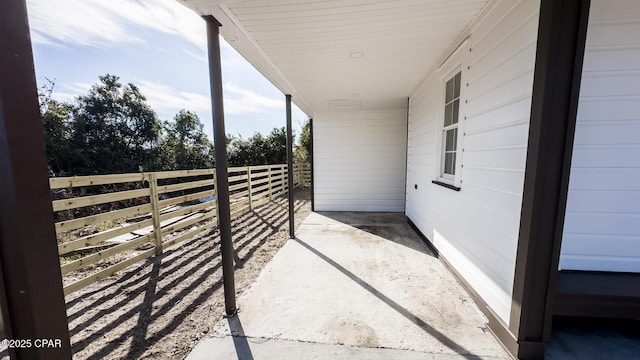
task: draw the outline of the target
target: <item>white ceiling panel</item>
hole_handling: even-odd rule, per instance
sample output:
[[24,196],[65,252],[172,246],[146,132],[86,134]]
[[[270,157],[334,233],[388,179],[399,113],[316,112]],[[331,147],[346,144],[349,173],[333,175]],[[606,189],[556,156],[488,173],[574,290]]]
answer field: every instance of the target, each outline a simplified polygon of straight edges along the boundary
[[[487,5],[489,0],[258,0],[233,1],[177,0],[203,15],[212,15],[223,24],[221,32],[228,41],[283,92],[292,94],[297,105],[310,115],[319,111],[344,111],[360,109],[406,108],[406,99],[414,88]],[[331,106],[343,103],[351,106]]]

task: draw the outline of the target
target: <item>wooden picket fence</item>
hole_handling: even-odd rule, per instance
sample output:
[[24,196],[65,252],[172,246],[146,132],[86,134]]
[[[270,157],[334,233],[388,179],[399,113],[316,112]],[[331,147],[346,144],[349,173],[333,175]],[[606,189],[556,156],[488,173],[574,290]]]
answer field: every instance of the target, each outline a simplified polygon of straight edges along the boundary
[[[60,267],[63,275],[75,272],[91,274],[64,286],[65,296],[149,257],[162,254],[165,249],[208,232],[217,227],[217,207],[214,169],[194,170],[51,178],[50,185],[54,198],[52,205],[57,220],[55,224],[59,255],[65,260]],[[229,168],[229,183],[232,219],[267,203],[275,197],[287,192],[287,164]],[[307,186],[311,176],[305,175],[306,167],[302,164],[294,166],[294,177],[296,186]],[[103,262],[97,271],[86,268]],[[107,261],[118,256],[114,264],[103,265]]]

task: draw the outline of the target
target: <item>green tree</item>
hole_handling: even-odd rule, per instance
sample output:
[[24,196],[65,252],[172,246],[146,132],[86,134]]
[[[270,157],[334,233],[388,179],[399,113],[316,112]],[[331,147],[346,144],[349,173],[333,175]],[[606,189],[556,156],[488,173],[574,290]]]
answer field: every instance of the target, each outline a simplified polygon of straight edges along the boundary
[[251,166],[261,164],[263,164],[266,158],[266,153],[267,143],[261,134],[255,133],[252,137],[245,141],[241,136],[237,137],[230,137],[230,141],[227,147],[227,155],[229,163],[233,166]]
[[[286,163],[287,161],[286,153],[287,141],[286,131],[284,127],[279,128],[274,128],[268,136],[268,153],[266,161],[267,164],[277,164]],[[295,144],[295,135],[292,140]]]
[[71,123],[73,108],[72,104],[59,101],[52,98],[52,94],[55,84],[52,80],[46,79],[47,84],[40,89],[39,93],[40,107],[45,134],[45,146],[50,172],[57,174],[64,173],[64,169],[69,169],[74,160],[74,154],[70,145]]
[[204,132],[204,125],[200,120],[197,114],[183,109],[174,117],[173,122],[165,122],[164,127],[165,135],[157,148],[157,154],[156,158],[158,162],[157,168],[167,170],[179,170],[205,168],[210,168],[214,166],[214,154],[213,145],[206,136]]
[[[40,92],[41,109],[46,136],[46,147],[51,171],[57,174],[74,175],[102,174],[143,171],[176,170],[214,167],[214,147],[204,133],[204,126],[196,114],[183,109],[172,120],[161,123],[138,88],[132,84],[122,84],[117,76],[107,74],[99,78],[99,82],[91,87],[88,93],[68,103],[52,99],[54,84],[51,80]],[[233,166],[262,165],[286,162],[286,132],[284,128],[274,128],[268,135],[256,134],[245,140],[240,137],[227,137],[227,143],[229,163]],[[306,126],[301,137],[302,144],[306,143],[308,126]]]
[[300,135],[299,144],[296,148],[294,154],[295,162],[308,163],[311,161],[311,141],[310,122],[308,119],[303,126]]
[[99,78],[100,82],[92,86],[88,94],[78,97],[74,110],[73,130],[71,141],[75,149],[82,149],[82,158],[78,159],[73,169],[75,175],[94,173],[116,173],[147,170],[153,162],[152,158],[153,148],[160,135],[160,122],[155,113],[147,103],[145,98],[136,86],[130,83],[125,85],[121,84],[117,76],[107,74]]
[[272,164],[286,163],[286,132],[284,128],[274,128],[266,137],[256,132],[251,138],[245,140],[240,137],[228,136],[228,140],[227,150],[229,162],[232,166],[248,166]]

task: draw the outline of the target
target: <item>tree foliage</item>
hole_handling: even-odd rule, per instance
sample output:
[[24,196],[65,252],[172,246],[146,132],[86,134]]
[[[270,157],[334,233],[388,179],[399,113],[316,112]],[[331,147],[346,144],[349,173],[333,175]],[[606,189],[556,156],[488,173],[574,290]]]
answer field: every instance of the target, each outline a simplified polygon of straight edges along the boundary
[[228,159],[230,166],[249,166],[286,163],[286,132],[285,128],[274,128],[266,137],[258,133],[246,140],[239,137],[228,136],[227,143]]
[[120,83],[118,77],[111,75],[100,76],[100,82],[92,86],[87,94],[78,97],[73,107],[71,142],[73,148],[81,150],[80,156],[71,171],[75,174],[100,173],[117,173],[142,171],[151,167],[154,146],[159,139],[161,127],[159,119],[137,87],[131,83],[124,85]]
[[[205,168],[214,167],[214,148],[204,131],[204,125],[195,113],[183,109],[171,120],[162,122],[147,102],[145,97],[133,83],[122,84],[117,76],[107,74],[98,78],[99,82],[93,85],[87,93],[70,102],[57,101],[51,97],[55,84],[51,81],[40,90],[40,104],[45,133],[46,150],[51,173],[59,175],[81,175]],[[229,135],[227,139],[228,158],[230,166],[247,166],[282,163],[286,163],[286,132],[284,128],[275,128],[267,135],[255,134],[247,140]],[[308,154],[309,131],[307,123],[303,129],[301,136],[302,145],[296,150],[297,154]],[[301,160],[307,159],[307,155],[298,155]]]
[[302,128],[299,141],[299,145],[295,148],[294,157],[296,162],[305,163],[311,162],[311,144],[311,131],[310,127],[311,125],[308,119],[304,124]]
[[204,132],[204,125],[195,113],[183,109],[174,117],[173,122],[167,121],[163,123],[164,135],[157,149],[158,152],[156,168],[165,170],[169,169],[174,170],[180,170],[204,168],[212,168],[214,165],[214,154],[213,143],[209,141]]
[[62,175],[84,175],[213,167],[213,146],[204,133],[202,124],[196,114],[183,110],[178,113],[172,121],[161,122],[140,91],[133,83],[122,84],[117,76],[107,75],[99,77],[99,82],[91,87],[87,93],[78,97],[73,102],[63,102],[51,98],[54,85],[51,81],[41,89],[39,96],[45,135],[45,143],[51,173]]
[[69,104],[57,101],[52,99],[51,95],[53,88],[53,83],[47,79],[48,83],[39,93],[40,107],[45,133],[45,147],[50,171],[54,171],[59,172],[61,169],[68,168],[74,163],[77,156],[72,149],[71,142],[72,126],[71,122],[73,107]]

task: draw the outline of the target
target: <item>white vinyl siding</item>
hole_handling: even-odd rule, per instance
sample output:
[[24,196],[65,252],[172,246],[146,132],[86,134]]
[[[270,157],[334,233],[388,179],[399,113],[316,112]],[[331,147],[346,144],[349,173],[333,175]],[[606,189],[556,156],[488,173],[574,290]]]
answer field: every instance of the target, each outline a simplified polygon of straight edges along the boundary
[[640,272],[640,36],[640,2],[633,0],[592,0],[579,104],[560,263],[560,270],[574,270]]
[[404,110],[367,112],[363,111],[328,112],[314,114],[314,169],[315,209],[319,211],[345,211],[404,212],[406,161],[406,132],[407,116]]
[[537,33],[539,1],[504,0],[497,3],[495,7],[473,25],[467,43],[467,64],[462,69],[462,87],[460,123],[459,161],[459,192],[431,183],[438,175],[438,151],[442,114],[442,69],[431,72],[410,98],[408,148],[407,197],[406,214],[432,242],[441,253],[505,323],[509,321],[524,178]]

